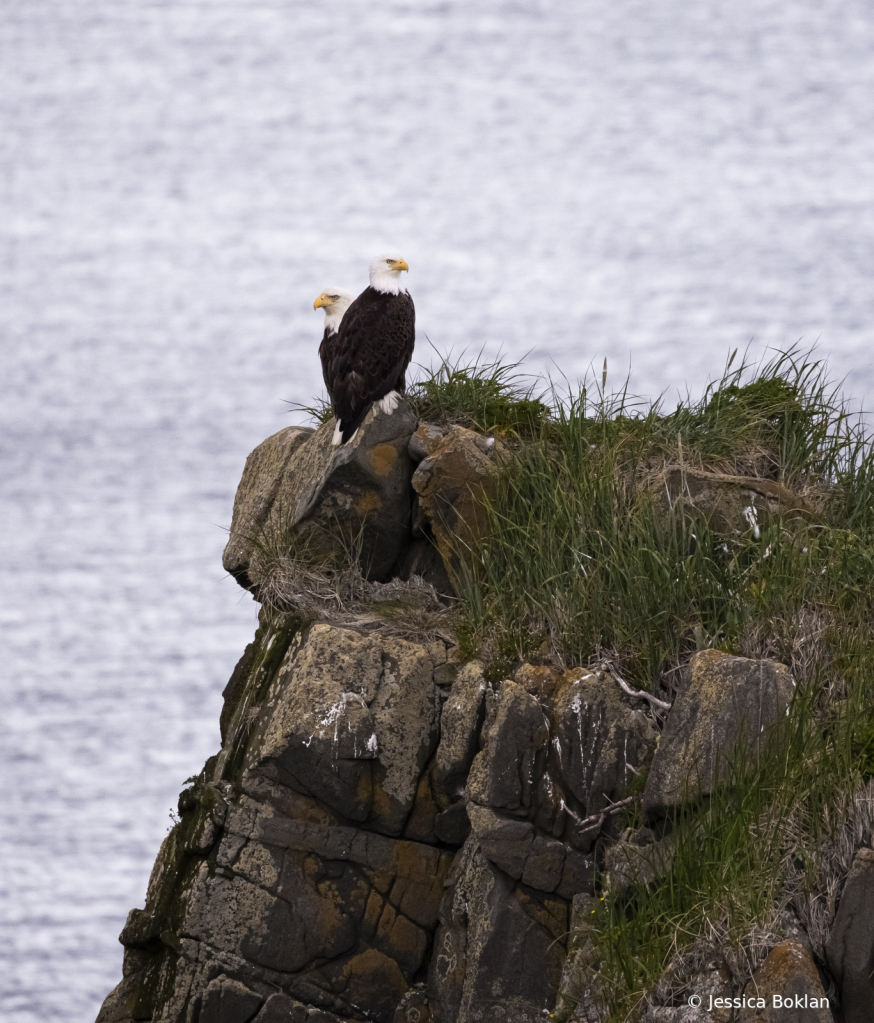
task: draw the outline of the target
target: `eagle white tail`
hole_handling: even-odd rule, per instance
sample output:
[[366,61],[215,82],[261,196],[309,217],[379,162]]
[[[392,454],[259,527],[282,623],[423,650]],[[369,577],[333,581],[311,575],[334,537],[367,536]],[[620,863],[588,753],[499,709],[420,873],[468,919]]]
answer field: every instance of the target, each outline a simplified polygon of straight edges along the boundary
[[400,400],[400,395],[398,391],[392,390],[376,403],[379,410],[388,415],[394,412]]
[[[399,404],[401,396],[398,391],[392,390],[382,398],[378,400],[374,403],[377,409],[384,414],[389,415],[393,413]],[[335,421],[335,427],[331,442],[332,446],[339,446],[343,444],[343,424],[339,419]],[[347,439],[347,443],[353,441],[358,432],[357,428],[354,433]]]
[[[342,429],[342,424],[339,420],[335,420],[335,427],[331,443],[332,446],[339,446],[343,444]],[[358,427],[350,437],[349,437],[347,442],[350,443],[354,440],[358,432]]]

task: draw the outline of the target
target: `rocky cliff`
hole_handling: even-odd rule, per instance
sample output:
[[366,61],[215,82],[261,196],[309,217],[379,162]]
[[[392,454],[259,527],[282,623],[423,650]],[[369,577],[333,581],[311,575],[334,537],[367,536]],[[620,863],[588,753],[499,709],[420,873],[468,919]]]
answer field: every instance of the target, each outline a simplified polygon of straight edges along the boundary
[[[533,655],[501,673],[463,656],[447,618],[462,564],[488,527],[485,502],[493,493],[505,445],[467,429],[422,424],[404,404],[391,417],[372,412],[352,444],[331,449],[331,423],[315,431],[291,427],[266,440],[249,458],[238,492],[224,566],[263,603],[258,630],[224,690],[220,749],[179,797],[179,819],[158,853],[143,909],[132,910],[120,937],[125,949],[123,979],[105,1001],[97,1023],[330,1023],[371,1020],[381,1023],[511,1023],[557,1017],[595,1022],[607,1018],[591,927],[604,898],[665,877],[673,858],[672,819],[726,782],[730,751],[755,751],[795,698],[795,684],[785,664],[702,649],[684,665],[668,702],[631,688],[608,660],[564,669]],[[655,999],[638,1010],[649,1021],[706,1019],[829,1020],[825,986],[843,997],[846,1022],[866,1019],[872,1001],[874,852],[859,848],[828,946],[828,963],[819,961],[797,918],[769,937],[769,954],[745,988],[719,962],[699,962],[692,989],[704,995],[703,1007]],[[775,989],[804,994],[806,1007],[773,1017],[770,998]],[[621,812],[634,798],[642,803],[648,826],[623,829]],[[708,1005],[708,998],[745,1000],[743,1008]],[[761,990],[770,1000],[763,1010],[752,997]]]

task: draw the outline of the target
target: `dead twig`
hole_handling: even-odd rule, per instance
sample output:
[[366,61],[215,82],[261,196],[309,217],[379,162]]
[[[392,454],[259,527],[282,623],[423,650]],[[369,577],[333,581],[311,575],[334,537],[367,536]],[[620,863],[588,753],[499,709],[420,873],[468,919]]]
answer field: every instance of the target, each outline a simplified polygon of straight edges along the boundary
[[672,705],[642,690],[636,690],[630,687],[615,670],[611,662],[604,662],[604,666],[625,693],[635,698],[640,698],[649,701],[652,706],[668,712]]
[[634,797],[627,797],[627,798],[611,804],[599,812],[582,819],[578,818],[562,800],[561,807],[571,814],[578,826],[582,828],[583,832],[601,827],[608,817],[617,813],[632,802]]

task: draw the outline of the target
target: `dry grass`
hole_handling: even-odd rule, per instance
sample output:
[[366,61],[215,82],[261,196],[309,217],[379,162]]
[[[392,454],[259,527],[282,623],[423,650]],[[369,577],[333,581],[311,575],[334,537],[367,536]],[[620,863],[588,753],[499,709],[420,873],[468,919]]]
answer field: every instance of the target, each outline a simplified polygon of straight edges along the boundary
[[306,534],[296,528],[290,517],[278,514],[253,537],[249,568],[254,597],[267,608],[282,613],[291,613],[308,622],[317,622],[364,631],[376,631],[412,640],[439,640],[456,645],[457,603],[439,594],[433,585],[414,575],[408,580],[395,579],[382,583],[367,581],[361,569],[362,534],[344,537],[337,531],[317,530],[310,524]]
[[751,618],[745,623],[736,645],[737,655],[753,659],[770,658],[786,664],[795,682],[803,686],[823,684],[824,695],[829,699],[835,698],[834,687],[843,687],[843,679],[833,671],[834,658],[833,647],[825,638],[834,634],[837,624],[835,617],[827,608],[802,606],[791,617],[777,616],[760,619]]
[[[790,903],[808,935],[815,955],[823,962],[825,947],[834,919],[839,897],[859,847],[871,845],[874,826],[874,780],[870,780],[852,793],[836,792],[832,802],[825,809],[825,823],[831,833],[829,837],[819,841],[811,867],[812,877],[800,868],[798,858],[791,854],[786,856],[786,887]],[[812,838],[805,830],[802,815],[797,812],[788,816],[783,823],[786,847],[794,851],[804,847]]]
[[376,631],[406,639],[455,642],[456,612],[454,606],[441,597],[433,586],[416,575],[405,581],[395,579],[385,583],[370,582],[363,577],[356,561],[338,566],[312,566],[290,552],[272,557],[269,566],[260,576],[258,597],[268,607],[281,612],[291,612],[305,620],[364,631]]

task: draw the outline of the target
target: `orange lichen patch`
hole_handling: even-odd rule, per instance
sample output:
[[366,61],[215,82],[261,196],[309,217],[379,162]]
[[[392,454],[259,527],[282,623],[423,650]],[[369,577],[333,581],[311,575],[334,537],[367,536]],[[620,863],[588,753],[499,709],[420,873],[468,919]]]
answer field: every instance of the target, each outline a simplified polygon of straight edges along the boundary
[[381,1008],[384,1003],[388,1008],[393,1009],[410,985],[395,961],[377,950],[372,948],[348,960],[342,972],[348,983],[347,996],[351,995],[358,1004],[376,1005]]
[[514,676],[514,680],[533,696],[542,701],[551,699],[559,685],[563,684],[564,680],[561,672],[554,668],[547,666],[540,666],[525,663],[519,668]]
[[378,512],[382,510],[382,501],[380,495],[375,491],[365,491],[357,496],[354,502],[354,508],[357,515],[362,518],[371,513]]
[[[776,1023],[780,1019],[809,1021],[813,1023],[828,1023],[832,1018],[827,997],[822,987],[817,968],[806,948],[797,941],[787,940],[774,947],[743,991],[749,1005],[740,1012],[739,1023]],[[795,1007],[797,1002],[803,1007],[801,1012],[787,1013],[786,1008]],[[753,1004],[752,999],[762,999],[762,1005]],[[788,999],[782,1006],[778,1000]]]
[[394,445],[387,443],[383,443],[375,446],[370,453],[369,459],[371,467],[376,475],[382,478],[387,477],[391,471],[397,458],[398,454],[397,450]]

